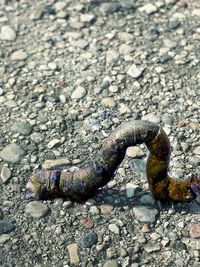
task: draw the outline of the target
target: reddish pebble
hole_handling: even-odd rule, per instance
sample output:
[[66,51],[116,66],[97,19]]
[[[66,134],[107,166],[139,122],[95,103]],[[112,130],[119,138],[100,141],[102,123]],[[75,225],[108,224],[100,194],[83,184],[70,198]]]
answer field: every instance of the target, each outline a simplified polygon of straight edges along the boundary
[[178,1],[176,4],[177,7],[182,8],[187,8],[188,5],[186,1]]
[[197,225],[193,225],[190,230],[190,234],[192,238],[200,238],[200,224],[195,224]]
[[184,121],[180,121],[179,120],[178,125],[180,128],[185,126],[185,122]]
[[80,220],[80,224],[82,224],[85,228],[89,229],[93,227],[94,225],[94,224],[91,220],[87,219],[82,219]]

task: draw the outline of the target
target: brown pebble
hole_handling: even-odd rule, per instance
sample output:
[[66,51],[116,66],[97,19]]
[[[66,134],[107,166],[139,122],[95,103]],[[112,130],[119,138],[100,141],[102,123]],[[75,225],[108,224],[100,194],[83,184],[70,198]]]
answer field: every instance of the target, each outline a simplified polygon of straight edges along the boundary
[[69,253],[70,263],[71,264],[78,265],[80,261],[79,258],[77,251],[77,247],[78,247],[76,243],[72,243],[74,244],[69,244],[67,247]]
[[197,225],[193,225],[190,229],[190,236],[193,238],[200,238],[200,224],[195,224]]
[[104,204],[100,206],[101,213],[103,214],[107,214],[111,213],[112,209],[113,211],[113,206],[109,204]]
[[142,229],[141,229],[143,233],[147,233],[150,232],[150,228],[148,224],[144,224],[142,227]]
[[89,219],[81,219],[80,222],[80,224],[84,226],[85,228],[90,229],[94,226],[94,223]]

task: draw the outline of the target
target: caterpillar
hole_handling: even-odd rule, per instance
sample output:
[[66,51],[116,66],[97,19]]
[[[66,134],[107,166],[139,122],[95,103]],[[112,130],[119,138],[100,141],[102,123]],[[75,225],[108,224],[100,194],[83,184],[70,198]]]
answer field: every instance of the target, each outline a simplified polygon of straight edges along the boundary
[[100,188],[104,186],[113,178],[117,168],[125,157],[126,150],[129,146],[133,146],[144,143],[149,151],[149,154],[146,165],[146,174],[150,190],[153,196],[156,200],[177,202],[182,201],[189,201],[200,195],[200,178],[193,176],[189,179],[185,180],[178,180],[172,177],[168,173],[171,150],[169,139],[167,135],[163,129],[157,125],[151,122],[138,120],[122,123],[116,130],[111,133],[109,137],[105,140],[97,154],[88,166],[77,171],[70,172],[65,170],[52,170],[39,172],[32,176],[26,185],[26,198],[43,199],[51,197],[60,196],[71,199],[76,200],[86,199],[95,193]]

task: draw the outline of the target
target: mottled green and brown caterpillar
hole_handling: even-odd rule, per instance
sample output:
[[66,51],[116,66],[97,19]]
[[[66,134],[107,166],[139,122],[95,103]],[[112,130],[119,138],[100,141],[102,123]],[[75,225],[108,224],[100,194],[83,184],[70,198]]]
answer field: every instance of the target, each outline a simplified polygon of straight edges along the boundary
[[147,147],[150,153],[149,154],[146,166],[146,172],[150,190],[155,199],[163,201],[186,201],[194,199],[200,192],[200,178],[196,177],[193,177],[189,180],[178,180],[169,176],[168,171],[171,150],[169,140],[164,130],[152,122],[135,120],[121,124],[105,141],[93,161],[88,166],[77,171],[71,172],[64,170],[60,170],[44,171],[37,173],[31,177],[26,186],[28,198],[44,199],[50,196],[61,196],[76,200],[84,199],[91,196],[100,188],[106,185],[113,177],[116,170],[124,158],[126,150],[129,146],[133,146],[144,143]]

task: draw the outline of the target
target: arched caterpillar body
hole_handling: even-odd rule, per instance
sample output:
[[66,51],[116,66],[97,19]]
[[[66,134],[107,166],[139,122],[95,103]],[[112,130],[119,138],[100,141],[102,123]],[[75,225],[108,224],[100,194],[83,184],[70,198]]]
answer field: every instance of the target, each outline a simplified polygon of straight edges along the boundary
[[163,201],[171,201],[175,202],[180,201],[186,201],[191,200],[197,196],[200,192],[200,178],[194,177],[189,180],[178,180],[169,176],[168,171],[171,150],[169,140],[163,129],[154,123],[146,121],[135,120],[121,124],[104,142],[93,161],[86,167],[74,172],[69,172],[65,170],[60,170],[44,171],[37,173],[31,177],[26,186],[27,193],[27,197],[32,197],[38,199],[42,199],[51,196],[62,196],[73,199],[78,200],[84,199],[94,194],[98,188],[102,187],[108,183],[112,178],[116,170],[124,158],[125,156],[126,150],[129,146],[133,146],[144,143],[150,152],[148,158],[146,168],[146,172],[150,190],[155,199]]

